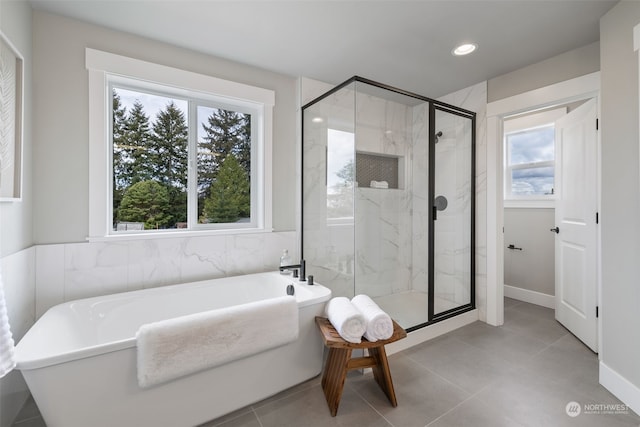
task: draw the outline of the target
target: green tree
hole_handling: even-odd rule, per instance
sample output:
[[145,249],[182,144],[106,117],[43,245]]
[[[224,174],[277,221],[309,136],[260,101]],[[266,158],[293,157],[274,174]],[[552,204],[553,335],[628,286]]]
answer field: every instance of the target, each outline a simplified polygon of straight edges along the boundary
[[151,142],[151,135],[149,125],[149,119],[147,115],[144,111],[144,107],[140,101],[136,100],[133,107],[129,112],[126,121],[122,147],[131,163],[127,179],[129,179],[131,184],[152,179],[154,174],[152,161]]
[[236,222],[241,218],[246,218],[250,217],[250,184],[245,171],[240,165],[234,154],[229,154],[223,162],[216,179],[211,186],[210,191],[210,195],[205,200],[203,212],[203,222],[220,223]]
[[187,222],[187,195],[186,191],[187,185],[188,159],[188,130],[184,114],[171,100],[164,109],[160,111],[153,122],[148,159],[153,170],[153,179],[163,184],[168,189],[171,208],[171,214],[175,222]]
[[355,169],[353,159],[350,159],[335,175],[342,180],[332,186],[330,191],[327,192],[327,214],[329,218],[338,218],[353,217],[354,213],[354,196],[353,191],[355,179]]
[[112,101],[113,111],[112,138],[113,148],[113,223],[117,218],[117,211],[121,202],[124,191],[130,184],[130,160],[127,151],[123,148],[125,143],[124,139],[126,130],[126,109],[121,103],[121,99],[116,90],[114,88]]
[[349,160],[337,173],[336,171],[336,176],[344,180],[339,185],[346,187],[352,187],[355,180],[355,168],[353,159],[349,159]]
[[250,115],[222,109],[215,109],[203,125],[205,135],[199,143],[198,152],[198,186],[201,198],[207,198],[212,185],[215,180],[224,160],[232,153],[243,169],[248,179],[250,175],[251,142],[250,133]]
[[148,180],[138,182],[134,184],[125,191],[118,212],[119,221],[144,222],[146,229],[160,229],[167,228],[172,222],[172,218],[170,214],[171,205],[170,207],[169,193],[166,187],[155,181]]

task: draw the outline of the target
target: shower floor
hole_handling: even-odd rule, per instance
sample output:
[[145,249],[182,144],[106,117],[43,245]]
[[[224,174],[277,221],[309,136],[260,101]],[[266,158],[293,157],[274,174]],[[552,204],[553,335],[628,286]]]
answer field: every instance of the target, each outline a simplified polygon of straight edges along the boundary
[[[402,328],[407,328],[428,322],[428,295],[426,292],[412,291],[407,292],[397,293],[373,298],[376,303],[395,320]],[[436,297],[434,302],[435,306],[435,312],[437,313],[457,307],[456,303],[442,298]]]

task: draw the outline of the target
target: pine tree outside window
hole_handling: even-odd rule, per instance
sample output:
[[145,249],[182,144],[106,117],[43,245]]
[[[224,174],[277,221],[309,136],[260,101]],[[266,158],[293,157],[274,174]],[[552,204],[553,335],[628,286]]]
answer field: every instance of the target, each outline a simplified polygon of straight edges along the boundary
[[113,224],[112,232],[125,234],[164,230],[237,228],[256,227],[254,190],[256,178],[251,167],[256,155],[251,144],[258,111],[250,106],[237,105],[210,97],[203,98],[175,96],[171,91],[149,90],[119,80],[110,85],[111,101],[111,216]]

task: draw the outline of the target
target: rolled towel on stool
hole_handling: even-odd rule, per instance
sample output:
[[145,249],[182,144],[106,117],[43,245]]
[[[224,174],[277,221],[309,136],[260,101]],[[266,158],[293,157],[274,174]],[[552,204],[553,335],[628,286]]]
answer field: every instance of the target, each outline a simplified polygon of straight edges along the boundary
[[366,324],[364,315],[354,306],[348,298],[344,297],[334,297],[326,304],[325,311],[326,316],[339,334],[346,341],[353,343],[360,343],[363,335],[366,329]]
[[385,340],[391,337],[394,329],[392,320],[389,315],[385,312],[367,295],[362,294],[354,297],[351,301],[354,306],[363,314],[366,322],[366,330],[363,336],[369,341],[374,342],[378,340]]

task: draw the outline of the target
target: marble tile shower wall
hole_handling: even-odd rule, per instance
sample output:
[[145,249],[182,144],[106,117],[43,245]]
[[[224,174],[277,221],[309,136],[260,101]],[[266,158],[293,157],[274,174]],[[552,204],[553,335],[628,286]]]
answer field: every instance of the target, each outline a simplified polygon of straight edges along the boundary
[[298,241],[296,232],[274,232],[236,235],[164,238],[160,239],[42,245],[35,247],[36,315],[40,316],[50,307],[59,303],[76,299],[159,286],[182,283],[212,278],[273,270],[277,269],[282,250],[287,248],[295,261],[298,256]]
[[356,95],[356,151],[377,154],[389,155],[399,158],[399,189],[380,189],[356,187],[355,220],[356,276],[355,293],[365,293],[373,297],[411,290],[412,272],[412,183],[405,175],[412,169],[405,166],[410,161],[412,150],[412,119],[411,108],[405,105],[362,93]]

